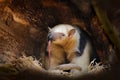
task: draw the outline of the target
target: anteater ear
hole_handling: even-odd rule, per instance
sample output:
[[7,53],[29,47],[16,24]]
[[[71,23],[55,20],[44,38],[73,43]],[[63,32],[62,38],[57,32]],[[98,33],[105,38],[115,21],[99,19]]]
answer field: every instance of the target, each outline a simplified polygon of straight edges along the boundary
[[75,29],[71,29],[68,33],[68,37],[72,37],[74,35],[75,31]]
[[52,30],[49,26],[48,29],[50,33]]

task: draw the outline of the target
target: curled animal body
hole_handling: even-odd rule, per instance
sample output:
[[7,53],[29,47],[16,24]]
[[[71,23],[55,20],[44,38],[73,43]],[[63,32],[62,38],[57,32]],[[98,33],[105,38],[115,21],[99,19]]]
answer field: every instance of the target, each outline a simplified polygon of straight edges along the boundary
[[75,74],[83,74],[87,73],[88,69],[88,67],[90,63],[93,59],[97,59],[95,60],[99,61],[99,58],[95,50],[90,37],[88,34],[79,27],[70,25],[68,24],[60,24],[50,29],[50,31],[48,35],[48,42],[49,42],[47,46],[46,53],[46,59],[47,63],[46,64],[46,69],[51,70],[57,70],[57,69],[59,70],[68,71]]

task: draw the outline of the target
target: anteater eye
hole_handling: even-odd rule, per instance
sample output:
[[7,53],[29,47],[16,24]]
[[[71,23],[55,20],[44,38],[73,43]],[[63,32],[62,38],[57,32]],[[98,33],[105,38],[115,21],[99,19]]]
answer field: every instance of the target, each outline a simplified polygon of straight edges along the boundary
[[62,36],[65,36],[65,34],[62,34]]

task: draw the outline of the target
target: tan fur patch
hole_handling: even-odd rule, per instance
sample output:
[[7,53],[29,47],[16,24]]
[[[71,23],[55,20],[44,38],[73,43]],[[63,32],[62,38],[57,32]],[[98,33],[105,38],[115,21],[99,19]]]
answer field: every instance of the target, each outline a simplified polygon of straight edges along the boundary
[[50,56],[51,54],[50,61],[50,66],[49,64],[50,69],[51,69],[59,65],[60,64],[64,63],[65,59],[64,61],[64,55],[65,57],[64,51],[62,47],[55,44],[51,44],[51,52]]
[[76,39],[75,38],[67,37],[66,39],[62,40],[58,40],[54,42],[54,40],[51,46],[51,51],[50,64],[50,68],[54,68],[59,65],[65,63],[65,59],[66,59],[71,62],[74,57],[76,57],[75,49],[77,42],[76,44]]

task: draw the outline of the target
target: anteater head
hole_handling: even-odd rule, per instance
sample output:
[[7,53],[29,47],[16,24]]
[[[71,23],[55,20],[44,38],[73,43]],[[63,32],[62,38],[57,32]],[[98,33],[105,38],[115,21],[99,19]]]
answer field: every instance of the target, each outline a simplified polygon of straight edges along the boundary
[[57,25],[51,29],[50,28],[50,33],[48,35],[48,40],[51,40],[52,42],[52,43],[60,45],[67,45],[65,44],[71,40],[75,39],[76,35],[76,30],[73,26],[66,24],[59,24],[61,25]]

